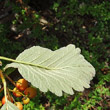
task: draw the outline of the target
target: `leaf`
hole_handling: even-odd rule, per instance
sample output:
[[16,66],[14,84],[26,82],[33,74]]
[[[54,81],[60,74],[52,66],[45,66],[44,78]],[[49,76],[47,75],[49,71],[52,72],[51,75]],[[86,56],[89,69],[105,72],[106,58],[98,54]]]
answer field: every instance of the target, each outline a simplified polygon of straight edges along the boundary
[[15,63],[8,64],[5,68],[6,69],[10,67],[18,68],[18,70],[23,77],[30,82],[31,82],[32,85],[40,89],[41,91],[46,92],[49,90],[50,91],[54,93],[58,96],[62,96],[62,91],[69,94],[74,94],[73,89],[77,91],[83,91],[85,87],[86,88],[89,88],[90,81],[90,79],[91,81],[95,74],[95,70],[93,66],[87,61],[84,58],[80,53],[81,52],[79,48],[75,48],[75,46],[71,44],[67,46],[59,49],[55,51],[49,50],[49,49],[38,46],[34,46],[29,49],[24,50],[16,59]]
[[15,71],[17,69],[13,68],[8,68],[7,70],[6,68],[5,74],[8,75]]
[[19,110],[14,104],[7,100],[7,104],[6,102],[2,107],[1,110]]

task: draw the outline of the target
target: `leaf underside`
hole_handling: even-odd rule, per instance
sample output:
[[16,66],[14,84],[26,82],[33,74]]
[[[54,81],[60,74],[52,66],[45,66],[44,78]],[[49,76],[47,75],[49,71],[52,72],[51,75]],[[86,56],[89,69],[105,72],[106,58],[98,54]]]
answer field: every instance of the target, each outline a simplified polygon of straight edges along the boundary
[[9,68],[10,67],[18,68],[18,70],[22,76],[34,86],[40,89],[41,91],[46,92],[49,90],[50,91],[54,93],[58,96],[62,96],[62,91],[71,95],[75,93],[74,92],[73,89],[77,91],[83,91],[85,87],[86,88],[89,88],[90,81],[90,79],[91,81],[95,74],[95,70],[93,66],[87,61],[84,58],[80,53],[82,51],[78,48],[75,48],[75,46],[71,44],[68,45],[68,46],[61,48],[55,51],[53,51],[49,49],[38,46],[34,46],[29,49],[24,50],[16,59],[18,61],[26,62],[26,64],[24,63],[12,63],[7,65],[5,69]]
[[1,109],[2,110],[19,110],[14,104],[7,100],[7,104],[4,104]]

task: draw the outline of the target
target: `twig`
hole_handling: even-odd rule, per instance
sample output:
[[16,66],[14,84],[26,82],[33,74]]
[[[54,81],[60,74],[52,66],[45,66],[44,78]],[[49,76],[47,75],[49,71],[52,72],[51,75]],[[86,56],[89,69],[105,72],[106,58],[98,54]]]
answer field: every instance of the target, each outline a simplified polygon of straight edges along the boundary
[[4,89],[4,93],[6,102],[7,102],[7,96],[6,98],[7,94],[6,87],[6,82],[4,76],[2,72],[2,70],[0,70],[0,77],[2,81]]
[[23,96],[25,96],[22,92],[18,91],[16,91],[9,89],[10,92],[13,92],[21,94]]
[[4,87],[3,86],[0,90],[0,93],[3,91]]
[[6,74],[5,77],[15,86],[16,86],[15,82],[8,76]]

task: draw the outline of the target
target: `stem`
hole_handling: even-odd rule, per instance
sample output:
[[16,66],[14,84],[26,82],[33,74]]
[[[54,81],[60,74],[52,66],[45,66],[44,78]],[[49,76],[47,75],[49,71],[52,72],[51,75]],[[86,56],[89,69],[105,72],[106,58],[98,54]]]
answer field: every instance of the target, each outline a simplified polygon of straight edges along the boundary
[[6,74],[5,77],[15,86],[16,86],[15,82],[8,76]]
[[0,66],[2,66],[2,62],[0,60]]
[[0,59],[8,61],[10,61],[14,62],[16,60],[13,59],[1,56],[0,55]]
[[9,89],[10,92],[13,92],[21,94],[23,96],[25,96],[22,92],[18,91],[16,91]]
[[0,90],[0,93],[3,91],[4,87],[3,86]]
[[12,97],[14,99],[10,94],[9,89],[7,87],[7,92],[8,100],[11,101],[12,101]]
[[22,64],[34,66],[41,68],[47,69],[48,70],[52,70],[56,68],[50,68],[36,64],[25,62],[16,60],[9,58],[1,56],[0,55],[0,59],[13,62]]
[[2,70],[0,70],[0,77],[2,80],[3,85],[4,89],[5,99],[7,103],[7,99],[6,88],[6,82],[4,76],[2,72]]

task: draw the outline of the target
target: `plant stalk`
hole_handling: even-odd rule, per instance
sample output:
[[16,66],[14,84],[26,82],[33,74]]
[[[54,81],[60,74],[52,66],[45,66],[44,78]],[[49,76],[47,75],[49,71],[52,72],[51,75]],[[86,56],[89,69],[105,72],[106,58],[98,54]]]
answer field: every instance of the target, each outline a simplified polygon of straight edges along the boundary
[[9,58],[1,56],[0,55],[0,59],[3,60],[9,61],[22,64],[34,66],[41,68],[43,68],[49,70],[55,70],[57,68],[50,68],[36,64],[25,62],[16,60]]
[[2,70],[0,70],[0,77],[2,81],[4,90],[5,98],[5,99],[7,103],[7,99],[6,86],[6,82],[4,76],[2,72]]

